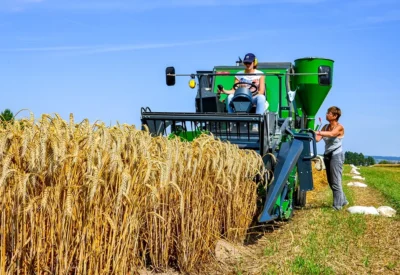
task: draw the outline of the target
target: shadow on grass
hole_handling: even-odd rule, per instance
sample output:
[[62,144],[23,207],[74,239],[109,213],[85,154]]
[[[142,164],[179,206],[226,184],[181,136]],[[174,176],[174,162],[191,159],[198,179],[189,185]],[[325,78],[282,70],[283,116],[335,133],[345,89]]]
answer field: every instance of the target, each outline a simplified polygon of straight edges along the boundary
[[254,245],[255,244],[262,238],[267,234],[273,233],[276,230],[283,228],[281,227],[285,225],[289,222],[279,221],[271,221],[271,222],[264,224],[260,224],[250,227],[247,233],[247,236],[244,242],[244,246]]

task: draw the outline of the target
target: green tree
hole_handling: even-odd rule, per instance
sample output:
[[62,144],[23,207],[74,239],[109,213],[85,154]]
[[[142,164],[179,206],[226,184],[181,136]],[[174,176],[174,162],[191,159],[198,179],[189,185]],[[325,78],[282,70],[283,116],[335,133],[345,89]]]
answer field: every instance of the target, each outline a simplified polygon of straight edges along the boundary
[[14,115],[11,111],[10,109],[6,109],[2,112],[1,112],[0,116],[0,120],[3,121],[12,121],[14,117]]
[[366,165],[372,165],[376,164],[375,159],[373,157],[369,156],[370,157],[367,157],[366,161]]
[[10,109],[5,109],[4,111],[0,113],[0,125],[4,128],[6,128],[7,124],[9,123],[13,124],[14,120],[14,116]]
[[375,164],[375,161],[373,157],[366,157],[361,153],[359,153],[347,151],[345,153],[345,164],[352,164],[358,166],[362,166],[371,165]]
[[382,160],[378,163],[381,164],[393,164],[393,162],[386,160]]
[[365,158],[363,154],[361,153],[359,153],[357,159],[359,164],[357,165],[361,165],[364,166],[365,164]]

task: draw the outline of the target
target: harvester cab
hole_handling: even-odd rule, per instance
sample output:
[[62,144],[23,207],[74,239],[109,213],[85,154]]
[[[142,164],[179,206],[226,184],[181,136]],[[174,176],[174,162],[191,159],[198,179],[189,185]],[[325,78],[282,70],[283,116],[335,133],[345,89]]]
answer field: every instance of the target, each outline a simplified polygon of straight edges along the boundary
[[176,136],[184,140],[191,141],[202,134],[212,133],[215,138],[235,144],[240,148],[254,150],[263,158],[265,168],[273,173],[273,177],[265,175],[264,179],[266,188],[263,200],[264,207],[259,217],[259,222],[265,222],[277,219],[287,219],[291,217],[295,205],[304,207],[306,200],[306,192],[313,189],[312,170],[311,162],[317,155],[315,136],[315,116],[332,86],[333,60],[321,58],[301,58],[292,62],[258,62],[257,69],[265,75],[266,83],[265,95],[267,103],[264,114],[255,114],[252,102],[253,93],[256,92],[257,87],[251,84],[244,88],[241,82],[234,85],[235,92],[231,101],[233,113],[227,113],[227,95],[219,92],[224,87],[231,88],[235,77],[245,68],[238,62],[232,66],[215,66],[213,70],[196,72],[191,74],[176,74],[174,67],[167,67],[166,72],[166,85],[171,86],[175,85],[176,77],[185,76],[190,78],[189,85],[191,89],[197,87],[197,94],[195,98],[195,112],[190,113],[174,112],[152,112],[148,107],[142,108],[141,115],[142,126],[148,129],[152,135]]

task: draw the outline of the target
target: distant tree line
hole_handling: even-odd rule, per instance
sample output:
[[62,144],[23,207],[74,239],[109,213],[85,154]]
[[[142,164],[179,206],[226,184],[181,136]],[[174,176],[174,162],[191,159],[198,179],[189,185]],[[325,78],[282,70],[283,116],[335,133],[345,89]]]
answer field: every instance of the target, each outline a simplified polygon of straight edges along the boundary
[[381,164],[400,164],[400,161],[394,161],[382,160],[378,163]]
[[376,163],[374,158],[370,156],[366,157],[361,153],[346,151],[345,154],[345,164],[352,164],[358,166],[366,166],[373,165]]

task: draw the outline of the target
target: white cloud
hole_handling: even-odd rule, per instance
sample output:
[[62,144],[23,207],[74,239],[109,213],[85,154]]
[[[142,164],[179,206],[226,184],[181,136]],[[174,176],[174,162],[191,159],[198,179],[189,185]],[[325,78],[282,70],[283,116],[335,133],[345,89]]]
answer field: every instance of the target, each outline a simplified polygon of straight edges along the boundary
[[400,10],[391,10],[382,15],[368,17],[368,21],[374,23],[390,22],[395,21],[400,21]]
[[40,3],[45,1],[43,0],[21,0],[18,2],[31,3]]
[[242,6],[259,5],[282,4],[315,4],[329,0],[229,0],[231,1],[223,0],[150,0],[146,1],[138,0],[117,0],[113,1],[97,0],[62,0],[56,1],[34,0],[3,0],[0,6],[0,10],[11,11],[19,10],[20,11],[30,7],[34,4],[40,4],[47,9],[52,10],[113,10],[134,11],[138,12],[143,11],[164,8],[184,7],[229,6]]
[[0,3],[0,11],[4,11],[17,12],[23,11],[26,8],[30,6],[39,4],[45,2],[45,0],[1,0]]
[[189,46],[216,43],[234,41],[245,39],[242,35],[242,37],[230,37],[218,39],[212,39],[198,40],[178,42],[164,43],[142,44],[135,44],[113,45],[104,45],[82,46],[68,46],[46,47],[18,48],[10,49],[0,49],[0,52],[73,52],[87,54],[130,51],[152,49],[167,48]]
[[398,0],[357,0],[355,1],[347,2],[346,5],[358,8],[364,7],[371,8],[382,7],[386,5],[397,4],[398,2]]
[[56,46],[54,47],[38,47],[24,48],[4,49],[0,49],[0,52],[53,52],[66,51],[70,51],[89,50],[94,48],[90,46]]

